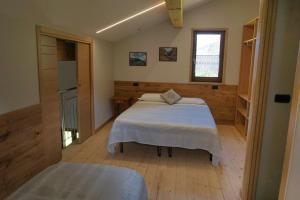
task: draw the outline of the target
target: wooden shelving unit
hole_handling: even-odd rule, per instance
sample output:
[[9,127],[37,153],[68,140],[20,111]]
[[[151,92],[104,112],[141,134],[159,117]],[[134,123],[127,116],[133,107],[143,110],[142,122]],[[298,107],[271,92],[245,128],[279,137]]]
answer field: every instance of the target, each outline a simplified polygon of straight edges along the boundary
[[255,18],[243,26],[243,37],[242,48],[241,59],[240,76],[238,88],[238,93],[236,109],[235,126],[240,131],[242,135],[247,136],[249,113],[251,102],[251,96],[252,78],[254,58],[255,54],[256,42],[257,26],[258,18]]

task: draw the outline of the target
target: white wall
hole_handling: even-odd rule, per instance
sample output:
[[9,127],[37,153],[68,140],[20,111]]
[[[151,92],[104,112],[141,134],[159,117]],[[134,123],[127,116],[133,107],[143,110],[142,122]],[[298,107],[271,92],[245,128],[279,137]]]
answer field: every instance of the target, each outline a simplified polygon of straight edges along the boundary
[[[38,16],[18,16],[12,17],[6,14],[0,14],[0,23],[1,27],[0,36],[0,103],[0,114],[6,113],[21,108],[40,103],[39,102],[39,89],[38,80],[37,53],[35,24],[43,24],[47,26],[47,21]],[[112,47],[110,43],[98,40],[95,40],[94,49],[94,69],[95,117],[95,126],[97,127],[101,125],[105,120],[111,116],[111,106],[109,102],[113,92],[112,67]]]
[[107,121],[108,119],[112,117],[112,109],[111,98],[114,94],[113,75],[113,61],[112,63],[113,55],[113,48],[111,43],[99,39],[95,39],[94,42],[94,50],[93,48],[94,54],[93,58],[94,70],[94,101],[95,123],[95,128],[97,128]]
[[[171,26],[169,21],[163,23],[148,30],[139,33],[133,36],[122,40],[114,44],[114,80],[135,81],[166,82],[189,82],[191,57],[191,43],[192,29],[221,28],[228,28],[227,58],[226,65],[226,72],[225,83],[230,84],[238,84],[240,61],[240,55],[242,35],[242,26],[251,19],[258,16],[258,0],[226,0],[228,1],[218,0],[199,7],[185,13],[184,18],[184,28],[180,29],[176,29]],[[178,62],[158,62],[158,48],[163,46],[173,46],[178,47]],[[128,53],[131,51],[144,51],[148,52],[148,67],[129,67],[128,60]]]
[[11,18],[0,14],[0,23],[1,27],[0,36],[0,105],[0,114],[2,114],[20,108],[39,103],[38,78],[37,65],[36,40],[34,24],[31,22],[21,19]]
[[292,94],[298,50],[298,46],[300,37],[300,14],[299,10],[300,6],[300,1],[296,0],[278,0],[278,5],[276,17],[276,25],[273,52],[272,64],[266,114],[265,119],[263,143],[262,144],[262,155],[260,165],[257,190],[257,199],[277,199],[280,184],[283,160],[285,148],[290,111],[290,104],[281,104],[273,102],[275,94]]
[[[289,172],[287,186],[286,196],[286,200],[294,200],[295,198],[300,196],[299,183],[300,185],[300,175],[299,171],[300,167],[300,121],[300,106],[298,106],[298,115],[296,123],[296,130],[293,147],[291,151],[291,159],[289,168]],[[298,102],[298,105],[300,105],[300,102]],[[300,101],[300,97],[298,97],[299,99]]]

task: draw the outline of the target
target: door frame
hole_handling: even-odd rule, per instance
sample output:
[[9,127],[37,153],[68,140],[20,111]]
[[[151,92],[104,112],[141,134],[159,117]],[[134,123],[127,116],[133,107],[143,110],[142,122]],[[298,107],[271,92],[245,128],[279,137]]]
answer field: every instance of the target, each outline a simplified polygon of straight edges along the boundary
[[[54,29],[50,28],[44,26],[36,25],[36,29],[37,41],[39,41],[39,36],[43,35],[51,37],[58,39],[69,40],[77,42],[89,44],[90,46],[90,78],[91,106],[91,118],[92,120],[91,124],[92,136],[95,132],[95,125],[94,106],[94,88],[93,63],[93,40],[91,37],[85,36],[81,36],[73,34],[68,33]],[[38,61],[40,55],[38,53]]]
[[277,0],[260,0],[259,11],[258,31],[257,36],[256,54],[255,55],[253,72],[252,97],[253,102],[250,108],[250,117],[249,121],[248,134],[244,172],[242,191],[242,200],[250,200],[255,199],[259,169],[260,164],[262,143],[264,131],[264,127],[266,108],[270,78],[271,60],[272,60],[273,44],[277,6]]
[[299,48],[297,62],[295,77],[294,84],[293,95],[292,99],[291,108],[290,118],[288,132],[284,160],[280,189],[279,196],[279,200],[284,200],[286,197],[286,192],[288,184],[288,179],[290,167],[290,164],[293,153],[294,142],[296,131],[296,123],[300,113],[298,113],[298,102],[300,98],[300,90],[299,86],[300,78],[300,45],[299,43]]

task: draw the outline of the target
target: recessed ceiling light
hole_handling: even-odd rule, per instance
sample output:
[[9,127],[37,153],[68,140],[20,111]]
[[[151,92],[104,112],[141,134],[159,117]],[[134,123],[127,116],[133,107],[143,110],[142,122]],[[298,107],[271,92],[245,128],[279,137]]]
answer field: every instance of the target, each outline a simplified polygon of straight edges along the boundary
[[96,33],[98,34],[114,27],[118,25],[134,18],[150,11],[161,6],[167,4],[164,2],[162,2],[158,4],[144,10],[131,16],[117,22],[104,28],[97,31]]

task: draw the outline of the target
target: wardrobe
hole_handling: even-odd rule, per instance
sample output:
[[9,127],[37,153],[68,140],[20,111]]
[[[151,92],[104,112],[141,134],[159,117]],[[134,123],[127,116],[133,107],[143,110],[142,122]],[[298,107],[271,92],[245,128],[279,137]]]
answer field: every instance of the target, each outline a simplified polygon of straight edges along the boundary
[[[71,58],[77,65],[77,84],[76,88],[77,96],[77,108],[76,110],[79,136],[78,141],[80,143],[84,142],[87,138],[91,136],[94,130],[93,99],[92,90],[93,92],[92,69],[92,39],[88,37],[82,37],[66,33],[40,26],[36,26],[37,33],[38,63],[39,86],[41,110],[42,110],[42,127],[44,135],[44,151],[47,164],[52,164],[61,160],[63,143],[62,132],[62,118],[60,110],[61,98],[59,87],[59,68],[58,63],[62,60]],[[74,52],[70,53],[69,48],[73,49]]]

